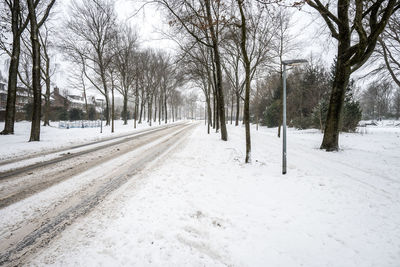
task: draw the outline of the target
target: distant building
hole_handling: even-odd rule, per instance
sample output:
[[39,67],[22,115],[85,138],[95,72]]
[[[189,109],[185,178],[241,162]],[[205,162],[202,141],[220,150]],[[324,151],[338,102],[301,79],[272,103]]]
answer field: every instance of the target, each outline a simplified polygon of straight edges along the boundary
[[67,110],[69,107],[69,101],[66,96],[61,95],[58,87],[55,87],[53,91],[52,93],[51,91],[50,98],[51,106],[54,107],[65,107]]
[[85,108],[85,101],[83,96],[75,95],[67,95],[67,98],[70,104],[70,108],[76,108],[84,110]]
[[[24,112],[24,106],[32,101],[32,95],[28,88],[22,87],[17,87],[16,108],[16,118],[17,120],[21,118],[21,117],[17,115]],[[0,82],[0,121],[4,121],[5,117],[5,113],[7,102],[7,98],[8,92],[6,83],[2,82]]]
[[[72,108],[77,108],[86,111],[85,103],[84,95],[69,94],[65,96],[61,95],[59,87],[55,87],[50,96],[50,104],[51,108],[64,108],[68,110]],[[32,103],[33,99],[32,93],[29,89],[22,87],[17,87],[16,112],[16,120],[26,119],[24,106],[27,104]],[[5,113],[7,102],[7,98],[8,92],[6,83],[0,81],[0,121],[4,121],[5,117]],[[96,101],[95,96],[90,96],[86,99],[89,106],[95,106],[97,111],[97,112],[101,112],[101,107],[96,107]],[[46,104],[45,103],[44,97],[42,95],[42,105]],[[101,101],[97,104],[101,105]]]

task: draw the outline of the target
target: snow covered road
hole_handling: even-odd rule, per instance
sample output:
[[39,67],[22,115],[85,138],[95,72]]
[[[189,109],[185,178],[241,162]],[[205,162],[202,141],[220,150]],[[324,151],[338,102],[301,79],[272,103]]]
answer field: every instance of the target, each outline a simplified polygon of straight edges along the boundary
[[96,206],[103,198],[130,179],[161,154],[167,151],[184,137],[194,124],[176,124],[171,127],[154,130],[138,135],[133,138],[128,138],[122,142],[113,143],[109,146],[70,158],[58,163],[38,168],[34,171],[0,179],[0,201],[3,205],[0,211],[0,264],[14,265],[18,264],[30,253],[54,237],[76,218],[86,213]]
[[161,165],[150,167],[140,175],[140,179],[131,180],[112,193],[89,214],[81,218],[65,230],[44,249],[31,257],[27,263],[34,266],[50,265],[63,266],[291,266],[398,267],[400,261],[400,129],[375,129],[365,135],[355,134],[341,134],[342,151],[335,153],[326,153],[318,149],[322,136],[317,130],[300,131],[290,130],[288,134],[288,175],[281,176],[281,140],[276,137],[276,129],[261,129],[257,133],[253,128],[253,164],[244,165],[244,127],[229,127],[229,142],[220,142],[218,133],[207,136],[203,127],[199,127],[174,153],[167,156]]

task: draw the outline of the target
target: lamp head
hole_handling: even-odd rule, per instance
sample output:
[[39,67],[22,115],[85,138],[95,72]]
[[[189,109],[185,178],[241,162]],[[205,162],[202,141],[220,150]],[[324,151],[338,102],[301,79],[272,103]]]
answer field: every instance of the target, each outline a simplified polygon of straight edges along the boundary
[[283,60],[282,63],[283,65],[290,66],[294,66],[306,63],[309,62],[305,59],[293,59],[291,60]]

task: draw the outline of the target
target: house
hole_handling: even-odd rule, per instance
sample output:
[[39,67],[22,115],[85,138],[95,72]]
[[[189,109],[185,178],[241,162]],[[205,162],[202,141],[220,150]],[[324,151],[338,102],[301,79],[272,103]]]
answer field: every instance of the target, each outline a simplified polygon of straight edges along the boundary
[[85,101],[83,96],[75,95],[67,95],[67,98],[70,104],[70,108],[75,108],[85,110]]
[[66,96],[61,95],[58,87],[55,87],[53,91],[52,93],[51,91],[50,98],[51,106],[54,107],[63,107],[67,109],[69,108],[69,101]]
[[[65,107],[66,109],[77,108],[83,110],[85,110],[85,102],[84,95],[68,94],[65,96],[61,95],[58,87],[55,87],[52,93],[50,98],[52,107]],[[95,104],[92,99],[94,98],[88,96],[87,101],[88,105],[93,105]]]
[[[50,103],[51,108],[60,108],[68,110],[73,108],[77,108],[86,111],[85,103],[84,95],[69,94],[65,96],[60,94],[60,89],[56,86],[50,95]],[[29,89],[22,87],[17,87],[16,112],[16,120],[26,119],[25,105],[33,101],[33,97],[31,92]],[[5,113],[7,102],[7,98],[8,92],[6,83],[0,81],[0,121],[4,121],[5,117]],[[96,101],[94,96],[89,96],[87,99],[88,105],[96,106]],[[46,104],[45,103],[44,97],[42,95],[42,105]],[[102,107],[98,107],[100,113],[101,108]]]
[[[24,117],[20,115],[23,114],[25,105],[31,102],[33,98],[31,93],[28,88],[18,86],[17,88],[16,107],[16,118],[17,120],[25,118]],[[0,121],[4,121],[5,117],[5,112],[7,104],[7,98],[8,92],[6,83],[2,82],[0,82]]]

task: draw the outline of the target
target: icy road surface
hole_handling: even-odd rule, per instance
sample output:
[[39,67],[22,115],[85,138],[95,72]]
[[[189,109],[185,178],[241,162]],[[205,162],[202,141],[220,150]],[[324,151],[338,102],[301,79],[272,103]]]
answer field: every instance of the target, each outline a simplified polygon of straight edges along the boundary
[[220,142],[218,133],[207,136],[205,126],[198,126],[194,133],[171,153],[111,194],[88,215],[77,220],[46,246],[29,259],[27,265],[84,266],[300,266],[381,267],[400,267],[400,128],[380,128],[368,129],[367,134],[343,134],[340,138],[342,150],[333,154],[318,150],[323,135],[315,130],[300,131],[290,130],[288,134],[288,175],[281,176],[281,140],[276,137],[276,129],[252,129],[253,163],[244,165],[244,128],[229,126],[229,142]]

